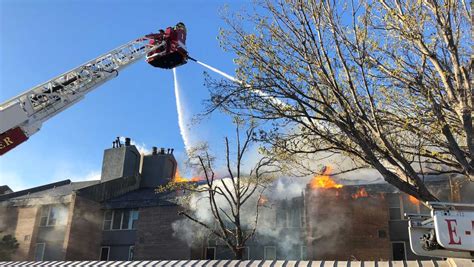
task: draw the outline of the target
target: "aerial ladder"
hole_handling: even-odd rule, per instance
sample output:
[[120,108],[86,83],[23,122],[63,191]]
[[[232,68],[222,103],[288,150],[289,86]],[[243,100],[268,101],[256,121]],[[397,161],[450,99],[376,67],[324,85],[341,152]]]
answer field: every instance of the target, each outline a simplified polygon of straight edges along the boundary
[[31,136],[40,130],[44,122],[65,110],[81,100],[90,92],[108,81],[118,76],[119,72],[146,56],[148,63],[156,67],[169,69],[186,63],[189,58],[185,47],[186,31],[184,24],[179,23],[174,27],[168,27],[165,32],[161,29],[159,33],[150,34],[127,43],[79,66],[32,88],[23,93],[0,104],[0,155],[4,154],[25,141]]

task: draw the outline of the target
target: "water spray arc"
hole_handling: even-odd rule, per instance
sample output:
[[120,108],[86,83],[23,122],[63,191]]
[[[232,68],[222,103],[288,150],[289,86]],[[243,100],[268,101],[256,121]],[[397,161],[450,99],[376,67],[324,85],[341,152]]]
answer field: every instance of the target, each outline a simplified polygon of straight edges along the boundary
[[184,115],[184,111],[182,106],[180,94],[180,90],[177,75],[176,70],[177,69],[173,68],[174,86],[175,95],[178,118],[178,124],[180,129],[180,133],[183,140],[187,155],[191,147],[189,136],[188,128],[186,126]]
[[252,88],[248,85],[244,85],[244,83],[236,78],[220,70],[202,62],[193,58],[189,57],[190,60],[192,60],[208,69],[224,77],[233,82],[243,85],[249,89],[251,91],[257,95],[266,98],[270,99],[270,101],[274,104],[283,106],[287,106],[287,104],[286,104],[277,98],[273,97],[262,91],[257,89]]

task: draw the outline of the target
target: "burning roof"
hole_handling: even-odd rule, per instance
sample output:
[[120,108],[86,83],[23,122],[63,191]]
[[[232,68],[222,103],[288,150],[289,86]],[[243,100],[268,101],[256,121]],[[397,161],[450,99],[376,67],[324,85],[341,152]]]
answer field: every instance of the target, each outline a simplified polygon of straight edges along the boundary
[[344,186],[341,184],[339,184],[334,181],[330,176],[331,176],[332,168],[329,166],[327,166],[322,169],[322,173],[320,175],[316,175],[310,182],[310,186],[312,189],[323,188],[341,188]]

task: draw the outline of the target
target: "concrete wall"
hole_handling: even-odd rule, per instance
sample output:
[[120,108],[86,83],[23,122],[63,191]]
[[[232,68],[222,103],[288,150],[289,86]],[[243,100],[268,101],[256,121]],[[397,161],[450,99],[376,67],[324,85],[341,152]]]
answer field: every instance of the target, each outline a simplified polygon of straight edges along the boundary
[[135,260],[151,260],[166,259],[170,260],[181,259],[190,259],[190,249],[186,243],[173,236],[173,230],[171,224],[182,217],[177,214],[179,207],[177,206],[160,206],[156,207],[144,208],[139,209],[139,217],[137,227],[137,239],[135,245]]
[[68,220],[67,232],[66,232],[63,246],[66,252],[65,255],[66,260],[99,260],[101,236],[103,219],[103,212],[100,203],[92,201],[74,194],[72,203],[70,209],[70,216]]
[[117,148],[111,148],[104,151],[103,163],[102,167],[101,180],[102,182],[123,177],[132,176],[137,175],[139,172],[141,156],[139,152],[134,145],[129,146],[124,146]]

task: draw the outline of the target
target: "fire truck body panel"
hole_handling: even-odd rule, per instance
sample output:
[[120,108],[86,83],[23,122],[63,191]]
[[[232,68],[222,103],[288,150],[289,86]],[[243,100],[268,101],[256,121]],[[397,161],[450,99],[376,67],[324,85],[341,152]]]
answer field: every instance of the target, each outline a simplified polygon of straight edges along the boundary
[[459,250],[474,251],[474,211],[465,210],[461,211],[457,210],[434,210],[433,212],[434,226],[437,234],[436,237],[439,244],[443,247],[449,249]]
[[473,237],[474,229],[474,204],[434,202],[429,202],[425,204],[431,209],[431,215],[409,214],[405,215],[409,218],[409,231],[410,245],[413,252],[418,255],[423,256],[446,258],[461,258],[474,259],[474,241]]

